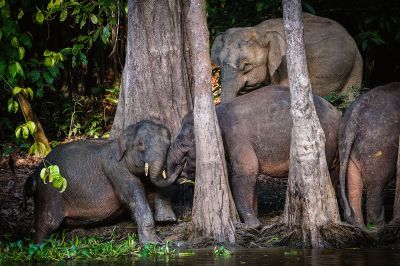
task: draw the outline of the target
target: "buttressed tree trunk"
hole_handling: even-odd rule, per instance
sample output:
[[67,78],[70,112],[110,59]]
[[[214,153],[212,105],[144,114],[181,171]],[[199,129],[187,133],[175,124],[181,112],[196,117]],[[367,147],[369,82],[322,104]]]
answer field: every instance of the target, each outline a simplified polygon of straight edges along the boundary
[[396,184],[396,191],[395,198],[394,209],[393,220],[398,219],[400,219],[400,135],[399,137],[399,143],[398,156],[397,165]]
[[209,53],[209,45],[208,32],[205,14],[205,0],[191,0],[188,14],[189,22],[189,29],[188,33],[190,45],[190,49],[192,53],[192,61],[194,77],[194,92],[195,96],[194,111],[194,129],[196,145],[196,180],[192,221],[193,222],[195,237],[210,237],[219,242],[224,242],[235,243],[235,233],[234,222],[237,218],[236,209],[233,202],[229,187],[223,147],[222,139],[211,94],[211,63]]
[[324,245],[321,233],[321,229],[329,223],[339,223],[340,219],[336,199],[330,178],[325,156],[325,136],[318,119],[313,101],[304,48],[303,31],[303,26],[300,0],[283,0],[283,8],[284,28],[287,44],[287,61],[291,99],[291,112],[293,123],[290,153],[290,161],[288,185],[284,215],[284,222],[289,228],[300,231],[303,241],[306,245],[310,244],[314,247],[320,247]]
[[128,0],[128,21],[126,59],[122,78],[121,91],[110,137],[116,137],[129,125],[145,119],[149,119],[162,124],[169,128],[173,137],[175,136],[185,115],[192,110],[192,94],[190,88],[190,67],[185,43],[186,35],[185,31],[186,19],[182,1],[176,0]]

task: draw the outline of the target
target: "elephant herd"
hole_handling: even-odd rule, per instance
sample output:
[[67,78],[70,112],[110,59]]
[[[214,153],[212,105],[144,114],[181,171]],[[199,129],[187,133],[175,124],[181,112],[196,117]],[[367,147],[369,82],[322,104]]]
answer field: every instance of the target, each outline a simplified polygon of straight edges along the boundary
[[[151,121],[143,121],[128,127],[118,138],[111,140],[89,140],[72,142],[55,148],[45,159],[46,163],[57,164],[68,183],[66,191],[62,193],[40,181],[40,172],[44,165],[40,164],[24,185],[28,195],[33,195],[35,204],[35,241],[40,242],[63,225],[73,227],[98,224],[111,221],[124,212],[128,212],[137,223],[140,242],[160,241],[154,229],[154,221],[176,221],[169,197],[159,196],[155,199],[154,217],[146,196],[146,187],[158,188],[173,185],[179,176],[194,178],[196,157],[193,114],[189,113],[184,119],[180,130],[173,141],[167,127]],[[308,68],[313,89],[315,93],[313,100],[326,138],[325,150],[328,167],[332,165],[339,154],[340,165],[340,193],[343,210],[343,217],[346,221],[365,229],[365,222],[379,226],[385,224],[383,201],[385,188],[396,176],[400,126],[400,83],[393,83],[372,89],[357,98],[342,116],[331,104],[321,97],[332,91],[346,90],[351,86],[360,86],[362,75],[362,59],[353,40],[342,26],[332,20],[304,14],[305,44]],[[256,179],[259,174],[285,178],[288,174],[292,122],[290,112],[290,95],[288,86],[282,18],[266,21],[254,27],[230,29],[216,38],[212,48],[212,59],[222,67],[222,103],[216,109],[225,149],[230,184],[236,206],[243,222],[250,227],[260,226],[256,210]],[[365,221],[362,201],[363,190],[366,194]],[[249,92],[242,96],[236,97],[242,92]]]

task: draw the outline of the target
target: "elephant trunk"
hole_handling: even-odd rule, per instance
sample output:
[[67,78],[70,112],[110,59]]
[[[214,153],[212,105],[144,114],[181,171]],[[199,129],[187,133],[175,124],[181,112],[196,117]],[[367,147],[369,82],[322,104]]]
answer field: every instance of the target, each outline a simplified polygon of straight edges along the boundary
[[238,76],[236,76],[240,74],[234,72],[233,70],[225,70],[224,68],[223,75],[221,82],[221,102],[224,103],[230,101],[236,97],[243,86],[244,84],[241,85],[238,81]]
[[149,164],[149,168],[148,170],[150,179],[153,184],[159,187],[164,187],[174,183],[167,179],[166,173],[164,167],[164,161],[157,161]]

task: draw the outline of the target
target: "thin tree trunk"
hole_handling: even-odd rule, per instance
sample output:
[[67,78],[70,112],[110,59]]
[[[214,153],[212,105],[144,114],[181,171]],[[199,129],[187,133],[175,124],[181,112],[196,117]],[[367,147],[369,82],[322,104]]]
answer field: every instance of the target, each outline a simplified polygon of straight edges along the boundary
[[399,141],[398,156],[397,165],[396,184],[396,190],[394,207],[393,220],[398,219],[400,219],[400,135],[399,137]]
[[153,0],[128,0],[128,27],[125,65],[122,77],[121,90],[117,109],[111,133],[111,137],[117,136],[129,125],[145,119],[149,119],[161,123],[169,128],[174,137],[178,131],[183,117],[193,108],[192,97],[190,86],[190,66],[186,55],[185,36],[185,19],[181,0],[165,0],[161,1]]
[[195,103],[194,106],[194,129],[196,145],[196,180],[192,220],[194,228],[195,237],[210,237],[219,242],[224,242],[235,243],[235,232],[234,223],[237,218],[236,210],[230,192],[225,161],[222,139],[211,94],[211,65],[209,53],[209,45],[208,32],[205,14],[205,0],[191,0],[189,10],[189,30],[188,34],[192,56],[193,73],[195,73],[194,84]]
[[[36,127],[36,131],[34,134],[34,138],[36,142],[40,142],[44,144],[47,153],[51,151],[51,146],[50,148],[49,142],[46,136],[43,128],[36,115],[33,111],[30,103],[22,93],[18,93],[18,100],[19,102],[24,116],[27,121],[32,121],[35,123]],[[47,154],[42,154],[40,155],[44,157]]]
[[287,61],[291,99],[291,111],[293,122],[288,185],[284,215],[284,222],[290,228],[300,231],[305,245],[310,244],[314,247],[320,247],[324,245],[320,230],[325,224],[340,222],[338,208],[333,188],[330,179],[325,156],[325,137],[315,110],[308,73],[304,47],[302,14],[300,0],[283,0],[283,7],[284,27],[287,44]]

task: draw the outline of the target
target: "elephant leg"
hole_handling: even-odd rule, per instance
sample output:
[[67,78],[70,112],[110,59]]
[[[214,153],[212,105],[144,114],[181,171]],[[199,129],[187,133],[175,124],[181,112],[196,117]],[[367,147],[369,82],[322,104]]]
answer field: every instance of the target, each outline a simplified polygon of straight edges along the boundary
[[256,210],[254,209],[256,200],[255,186],[256,184],[256,178],[258,174],[258,160],[254,151],[249,144],[249,148],[243,148],[238,151],[235,149],[235,156],[230,158],[231,168],[232,169],[231,182],[233,197],[239,214],[245,224],[250,227],[254,228],[260,226],[260,222],[257,217]]
[[135,177],[130,179],[129,182],[128,195],[121,197],[127,201],[127,205],[130,211],[131,216],[136,222],[138,229],[138,234],[139,242],[143,244],[151,242],[161,242],[160,238],[156,235],[154,222],[152,212],[148,202],[143,184]]
[[362,202],[363,182],[360,170],[354,162],[350,158],[347,170],[347,175],[348,197],[349,203],[353,213],[353,217],[347,217],[347,219],[350,219],[350,222],[362,228],[365,228],[365,225],[363,217],[362,208]]
[[35,231],[33,241],[36,243],[41,243],[59,228],[63,222],[64,216],[63,210],[59,206],[55,206],[56,204],[49,202],[45,202],[35,207],[34,221],[34,225]]
[[[377,227],[381,227],[385,225],[384,208],[383,200],[384,196],[384,182],[379,182],[385,180],[383,178],[370,177],[375,180],[367,183],[367,189],[366,198],[367,196],[366,208],[367,222],[372,225]],[[378,182],[374,182],[376,179]]]
[[155,201],[155,221],[158,222],[173,222],[177,220],[176,216],[171,206],[171,198],[166,191],[160,189],[160,190],[156,192]]

